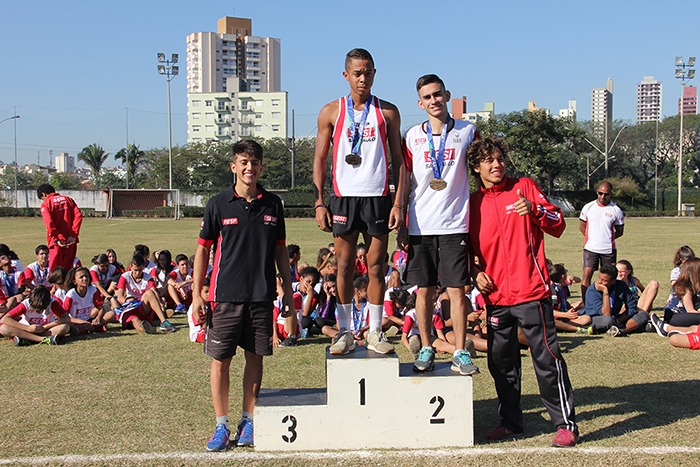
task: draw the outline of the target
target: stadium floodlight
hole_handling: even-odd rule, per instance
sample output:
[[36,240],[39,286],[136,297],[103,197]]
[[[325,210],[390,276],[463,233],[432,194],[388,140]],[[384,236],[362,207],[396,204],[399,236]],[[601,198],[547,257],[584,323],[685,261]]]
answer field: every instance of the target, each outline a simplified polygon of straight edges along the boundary
[[166,59],[165,53],[157,53],[158,63],[165,63],[157,66],[159,74],[165,77],[167,82],[168,108],[168,129],[169,141],[168,145],[169,165],[169,189],[172,190],[172,134],[171,111],[171,102],[170,83],[174,77],[179,74],[179,67],[173,64],[178,62],[178,54],[171,54],[170,60]]
[[[676,69],[675,72],[675,77],[681,81],[681,96],[679,100],[680,131],[679,142],[678,165],[678,215],[682,216],[682,173],[683,151],[683,117],[686,112],[684,90],[686,82],[695,77],[695,70],[691,68],[695,67],[695,57],[689,57],[686,65],[682,56],[677,56],[675,62]],[[697,113],[697,103],[694,108],[689,108],[687,113]]]

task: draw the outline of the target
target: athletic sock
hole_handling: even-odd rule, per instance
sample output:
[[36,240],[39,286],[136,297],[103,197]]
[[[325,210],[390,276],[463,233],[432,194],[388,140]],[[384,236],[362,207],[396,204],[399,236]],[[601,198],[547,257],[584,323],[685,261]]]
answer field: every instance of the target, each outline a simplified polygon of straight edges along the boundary
[[352,330],[352,303],[345,304],[337,303],[338,321],[339,330],[340,329]]
[[248,419],[253,420],[253,413],[242,411],[241,420],[243,420]]
[[369,304],[369,331],[372,332],[376,331],[381,332],[382,328],[383,309],[383,305]]
[[216,425],[221,424],[223,423],[230,432],[230,422],[227,415],[223,415],[225,416],[217,416],[216,419]]

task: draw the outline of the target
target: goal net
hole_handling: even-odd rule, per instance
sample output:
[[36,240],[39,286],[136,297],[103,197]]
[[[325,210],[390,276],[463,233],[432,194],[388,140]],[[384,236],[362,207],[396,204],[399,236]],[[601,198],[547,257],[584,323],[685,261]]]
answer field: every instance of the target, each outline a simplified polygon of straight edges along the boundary
[[155,189],[157,190],[137,189],[110,189],[108,193],[106,218],[121,217],[163,218],[180,219],[180,195],[179,190]]

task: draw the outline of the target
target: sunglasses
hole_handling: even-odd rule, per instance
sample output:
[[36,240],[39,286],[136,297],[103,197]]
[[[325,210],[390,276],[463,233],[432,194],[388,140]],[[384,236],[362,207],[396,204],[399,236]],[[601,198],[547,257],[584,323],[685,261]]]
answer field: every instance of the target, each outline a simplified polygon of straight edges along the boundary
[[610,193],[598,192],[597,191],[597,195],[599,196],[608,197],[612,195]]

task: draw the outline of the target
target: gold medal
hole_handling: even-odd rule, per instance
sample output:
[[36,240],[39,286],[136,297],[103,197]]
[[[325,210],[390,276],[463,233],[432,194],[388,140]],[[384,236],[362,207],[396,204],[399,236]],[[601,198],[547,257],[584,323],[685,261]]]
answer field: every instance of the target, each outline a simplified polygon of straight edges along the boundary
[[445,189],[447,185],[447,183],[445,180],[441,179],[437,178],[439,179],[435,179],[431,180],[429,185],[431,189],[435,190],[436,191],[440,191]]
[[352,154],[348,154],[345,158],[346,163],[354,167],[358,166],[360,165],[362,161],[362,157],[358,155]]

